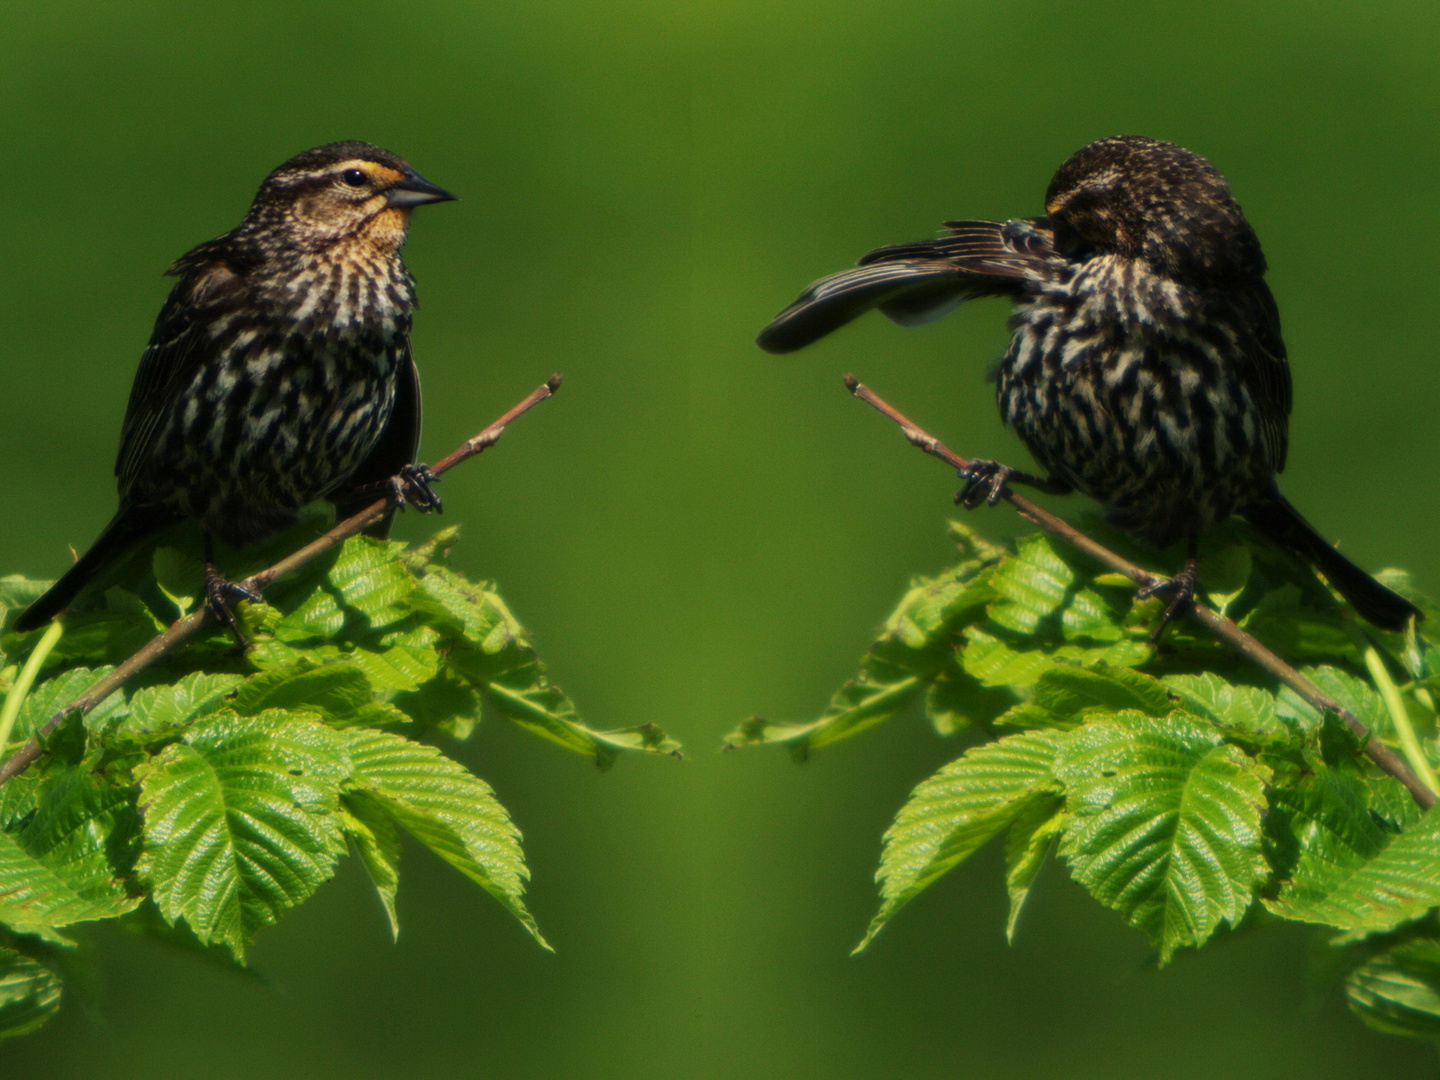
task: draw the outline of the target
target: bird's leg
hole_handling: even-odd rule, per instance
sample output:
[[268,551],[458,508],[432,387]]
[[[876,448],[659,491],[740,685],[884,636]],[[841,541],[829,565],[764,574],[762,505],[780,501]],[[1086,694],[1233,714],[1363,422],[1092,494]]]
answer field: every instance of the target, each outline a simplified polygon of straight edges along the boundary
[[1198,537],[1192,536],[1188,543],[1186,560],[1180,572],[1171,578],[1160,580],[1137,591],[1136,599],[1142,601],[1155,596],[1170,596],[1170,601],[1159,622],[1149,636],[1151,643],[1158,643],[1169,624],[1189,614],[1193,608],[1197,583],[1198,547]]
[[958,472],[964,483],[954,499],[955,503],[974,510],[983,500],[989,506],[997,505],[1009,484],[1019,484],[1048,494],[1068,494],[1073,488],[1060,479],[1040,477],[1013,469],[993,460],[979,459],[970,462],[967,468]]
[[204,553],[204,582],[206,598],[206,609],[219,625],[228,630],[235,639],[237,650],[242,654],[250,644],[244,635],[230,606],[233,601],[246,600],[258,603],[263,601],[263,597],[255,591],[241,584],[229,581],[220,575],[214,563],[211,538],[207,532],[203,537]]
[[427,465],[406,464],[396,475],[384,482],[390,499],[403,510],[407,505],[413,506],[422,513],[443,513],[442,499],[430,486],[440,479]]

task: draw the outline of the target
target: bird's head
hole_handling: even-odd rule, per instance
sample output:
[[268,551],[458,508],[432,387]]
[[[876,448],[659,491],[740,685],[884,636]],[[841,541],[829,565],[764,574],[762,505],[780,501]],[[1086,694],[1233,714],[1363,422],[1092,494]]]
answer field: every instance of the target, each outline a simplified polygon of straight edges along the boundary
[[1258,239],[1232,195],[1228,183],[1204,158],[1177,145],[1138,136],[1117,136],[1090,143],[1060,166],[1046,193],[1046,209],[1054,228],[1056,249],[1075,260],[1106,254],[1145,259],[1157,271],[1175,279],[1209,281],[1264,274],[1265,263]]
[[261,186],[246,221],[259,231],[282,227],[288,243],[313,251],[349,239],[392,253],[404,243],[412,208],[427,203],[452,200],[457,197],[421,177],[408,163],[395,154],[365,142],[349,141],[327,144],[295,156],[272,172]]

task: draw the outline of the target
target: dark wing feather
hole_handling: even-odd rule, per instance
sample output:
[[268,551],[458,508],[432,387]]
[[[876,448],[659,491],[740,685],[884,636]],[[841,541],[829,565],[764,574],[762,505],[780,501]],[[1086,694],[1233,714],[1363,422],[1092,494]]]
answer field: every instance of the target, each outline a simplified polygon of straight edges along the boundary
[[828,276],[812,284],[761,332],[757,343],[768,352],[783,353],[802,348],[874,307],[902,325],[917,325],[942,316],[966,300],[987,295],[1019,296],[1043,281],[1054,279],[1064,263],[1050,244],[1051,235],[1044,218],[1007,222],[970,221],[949,223],[950,235],[936,240],[917,241],[880,248],[862,257],[857,267]]
[[209,341],[206,329],[217,317],[244,304],[247,290],[244,276],[235,259],[228,256],[223,238],[198,247],[180,259],[169,272],[180,277],[159,313],[151,338],[141,359],[127,405],[115,470],[123,497],[140,472],[160,423],[174,406],[178,394],[197,366],[205,362]]
[[[372,450],[347,480],[343,490],[329,497],[336,507],[337,520],[343,520],[362,510],[382,495],[380,484],[399,473],[404,466],[415,463],[421,431],[422,403],[418,372],[414,364],[408,337],[397,361],[397,389],[391,416]],[[393,505],[380,521],[365,530],[366,534],[383,538],[388,535],[395,510]]]
[[1278,307],[1264,279],[1255,278],[1253,282],[1232,292],[1230,296],[1238,311],[1231,324],[1244,328],[1245,336],[1241,342],[1240,375],[1260,410],[1263,424],[1262,432],[1271,467],[1276,474],[1283,470],[1288,450],[1288,419],[1292,406],[1292,385],[1286,350],[1281,333]]

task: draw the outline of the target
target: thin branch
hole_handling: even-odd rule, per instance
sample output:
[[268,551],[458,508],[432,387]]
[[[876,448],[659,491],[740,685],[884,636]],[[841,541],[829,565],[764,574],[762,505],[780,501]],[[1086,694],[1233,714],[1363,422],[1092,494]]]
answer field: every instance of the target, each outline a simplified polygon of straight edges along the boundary
[[[1437,803],[1437,796],[1394,751],[1379,741],[1359,719],[1252,636],[1226,618],[1197,600],[1190,615],[1212,634],[1261,667],[1317,709],[1337,715],[1363,743],[1364,752],[1379,768],[1402,783],[1421,807],[1427,809]],[[1136,565],[1007,487],[1001,494],[1020,515],[1053,536],[1063,540],[1144,588],[1166,580]],[[848,372],[843,379],[851,393],[896,423],[910,443],[962,472],[971,464],[875,394]]]
[[[48,720],[27,743],[0,766],[0,786],[23,771],[42,754],[41,741],[52,733],[68,715],[90,711],[129,679],[195,635],[210,617],[204,606],[177,621]],[[258,592],[383,518],[390,504],[389,498],[380,498],[309,544],[240,584]],[[563,377],[558,373],[472,438],[430,468],[437,476],[496,444],[508,424],[557,392]]]

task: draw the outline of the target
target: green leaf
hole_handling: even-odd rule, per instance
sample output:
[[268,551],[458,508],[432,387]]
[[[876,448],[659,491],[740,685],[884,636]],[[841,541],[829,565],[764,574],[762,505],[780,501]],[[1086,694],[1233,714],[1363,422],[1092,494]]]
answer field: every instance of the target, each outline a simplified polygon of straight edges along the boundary
[[502,620],[486,638],[489,648],[458,641],[447,657],[452,669],[484,693],[500,713],[516,724],[560,746],[592,757],[600,768],[608,768],[622,751],[640,751],[676,755],[680,745],[652,723],[607,732],[591,728],[581,721],[570,699],[547,679],[544,667],[528,644],[511,633]]
[[481,698],[477,690],[449,669],[443,669],[414,692],[396,694],[391,702],[414,721],[424,727],[438,729],[458,739],[467,738],[481,715]]
[[[1365,680],[1333,666],[1303,667],[1301,673],[1340,705],[1348,710],[1377,735],[1392,734],[1393,726],[1382,698]],[[1279,712],[1282,717],[1294,720],[1308,730],[1319,728],[1321,718],[1320,712],[1288,687],[1283,687],[1279,694]]]
[[414,691],[436,676],[441,668],[441,658],[435,644],[439,636],[437,632],[428,626],[421,626],[402,634],[386,636],[380,649],[358,647],[344,654],[344,658],[364,671],[373,686],[380,691]]
[[139,899],[130,897],[119,875],[128,870],[134,855],[134,839],[138,824],[129,792],[99,776],[76,769],[46,782],[34,811],[21,829],[0,833],[0,921],[21,932],[41,933],[81,922],[114,918],[134,908]]
[[949,569],[932,578],[921,577],[913,580],[910,589],[887,621],[885,632],[909,649],[921,650],[947,638],[956,620],[972,613],[977,613],[997,595],[989,584],[989,574],[982,571],[979,562],[970,561]]
[[523,902],[524,883],[528,875],[520,845],[520,834],[488,785],[436,749],[389,733],[350,728],[343,733],[348,741],[353,786],[373,799],[408,832],[500,901],[545,948],[549,949]]
[[1052,732],[1018,734],[973,748],[917,787],[885,835],[885,848],[877,878],[881,886],[882,904],[856,951],[864,949],[895,913],[927,887],[1016,819],[1032,800],[1055,784],[1051,768],[1062,735]]
[[204,593],[204,566],[200,561],[174,547],[162,546],[156,548],[152,557],[152,571],[159,589],[176,607],[180,615],[184,616]]
[[1288,743],[1293,741],[1291,729],[1279,719],[1274,696],[1259,688],[1238,684],[1230,684],[1212,672],[1200,674],[1179,674],[1166,676],[1162,681],[1165,688],[1175,695],[1179,705],[1187,711],[1212,721],[1226,734],[1241,739],[1264,743]]
[[488,653],[498,652],[511,642],[525,643],[527,637],[522,627],[487,583],[472,583],[444,567],[429,567],[416,587],[412,602],[439,621],[450,624],[467,639]]
[[966,522],[952,519],[948,522],[947,526],[951,539],[955,541],[963,561],[975,560],[984,565],[991,565],[998,562],[1009,554],[1004,546],[989,540],[977,529]]
[[1063,645],[1050,651],[1042,649],[1018,650],[990,633],[983,625],[974,625],[963,630],[966,643],[960,656],[962,667],[984,686],[1022,688],[1034,685],[1044,673],[1059,664],[1086,666],[1101,663],[1118,668],[1134,667],[1152,658],[1153,648],[1145,642],[1124,640],[1108,645],[1087,648],[1071,644]]
[[1067,824],[1060,795],[1043,794],[1030,801],[1017,816],[1007,835],[1005,843],[1006,878],[1010,904],[1006,933],[1008,941],[1013,944],[1020,914],[1035,880],[1055,839]]
[[383,805],[363,790],[344,792],[341,797],[344,826],[380,898],[388,918],[394,940],[398,940],[399,926],[396,905],[399,877],[400,840],[394,820],[387,815]]
[[1060,609],[1076,579],[1075,572],[1057,551],[1052,540],[1044,534],[1034,534],[1017,540],[1015,555],[1002,561],[990,576],[990,586],[1000,599],[988,606],[989,617],[998,625],[1020,633],[1034,633],[1044,619]]
[[1066,719],[1078,720],[1093,712],[1135,710],[1153,716],[1162,716],[1175,707],[1162,685],[1152,677],[1126,668],[1113,667],[1101,661],[1085,667],[1059,663],[1047,669],[1035,685],[1034,704]]
[[62,990],[60,979],[51,971],[36,961],[12,949],[0,947],[0,1040],[29,1034],[40,1027],[58,1012]]
[[170,923],[183,918],[201,942],[226,944],[239,960],[256,933],[314,892],[332,874],[335,861],[344,848],[338,811],[338,788],[348,770],[339,736],[313,718],[275,711],[248,718],[224,711],[198,723],[139,772],[146,844],[138,867],[163,915]]
[[[415,579],[398,558],[402,545],[358,535],[346,541],[334,563],[325,574],[323,584],[310,590],[279,622],[274,631],[277,638],[290,643],[333,637],[343,629],[349,632],[358,628],[373,631],[390,626],[406,617],[411,610],[407,597],[415,586]],[[277,603],[283,607],[287,603],[283,597]]]
[[1357,814],[1348,809],[1343,813],[1328,809],[1307,819],[1313,828],[1324,831],[1325,836],[1305,848],[1290,881],[1275,900],[1266,902],[1271,911],[1288,919],[1325,924],[1346,932],[1351,938],[1392,929],[1421,916],[1440,903],[1440,809],[1430,808],[1418,822],[1397,836],[1363,830],[1355,822]]
[[520,726],[562,746],[592,757],[600,769],[608,768],[621,752],[641,751],[679,757],[680,744],[651,722],[624,729],[597,730],[581,722],[571,701],[560,689],[547,682],[535,682],[517,672],[517,677],[493,680],[487,687],[488,696],[502,714]]
[[231,673],[217,673],[193,672],[173,684],[147,687],[136,691],[129,701],[129,713],[118,730],[132,734],[163,734],[180,728],[200,715],[217,710],[230,692],[243,681],[242,676]]
[[1440,942],[1432,938],[1417,938],[1400,944],[1371,959],[1351,973],[1346,983],[1349,1006],[1367,1025],[1386,1033],[1440,1040]]
[[1323,900],[1336,882],[1385,849],[1391,838],[1368,809],[1368,790],[1363,780],[1352,772],[1319,764],[1295,782],[1277,787],[1266,825],[1269,860],[1281,887],[1277,897],[1265,901],[1269,910],[1286,918],[1293,905],[1307,906]]
[[962,670],[952,666],[951,670],[941,672],[928,686],[925,696],[925,713],[939,735],[948,736],[975,725],[988,723],[996,719],[1013,701],[1013,695],[1007,691],[984,687]]
[[235,695],[233,709],[242,715],[255,715],[270,709],[291,709],[315,711],[337,725],[376,725],[406,723],[409,718],[392,705],[378,700],[366,671],[358,665],[347,661],[319,664],[303,659],[293,664],[265,670],[246,680]]
[[983,685],[991,687],[1031,687],[1053,664],[1052,656],[1039,649],[1020,651],[1013,648],[979,626],[970,626],[965,631],[967,643],[961,654],[962,668]]
[[1091,721],[1071,734],[1055,770],[1066,789],[1066,806],[1071,816],[1060,848],[1075,878],[1103,903],[1122,913],[1130,924],[1146,930],[1158,948],[1162,964],[1167,962],[1177,947],[1201,945],[1224,920],[1234,926],[1244,914],[1267,870],[1261,854],[1261,816],[1269,770],[1222,741],[1211,726],[1177,712],[1161,719],[1130,712]]
[[[69,669],[36,686],[21,707],[11,739],[16,741],[29,738],[57,712],[72,703],[113,669],[107,666],[92,669],[84,667]],[[86,725],[98,731],[116,721],[127,709],[124,699],[118,695],[112,695],[86,715]]]
[[17,611],[27,607],[42,595],[54,582],[49,580],[30,579],[14,574],[0,577],[0,622],[2,622],[5,609]]
[[1064,638],[1068,641],[1084,640],[1114,642],[1123,640],[1128,635],[1121,620],[1124,612],[1113,607],[1101,594],[1090,588],[1083,587],[1078,589],[1066,604],[1061,615],[1061,628]]
[[812,748],[834,743],[886,720],[916,697],[924,683],[916,676],[908,675],[893,682],[885,683],[862,679],[849,680],[836,692],[820,719],[807,723],[790,723],[771,721],[758,717],[743,723],[724,737],[726,746],[738,748],[767,744],[787,745],[802,758]]
[[1249,548],[1242,543],[1227,545],[1205,555],[1200,561],[1199,585],[1208,596],[1210,602],[1223,614],[1227,614],[1230,607],[1244,590],[1250,578],[1253,562]]

